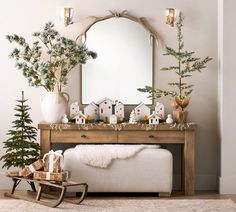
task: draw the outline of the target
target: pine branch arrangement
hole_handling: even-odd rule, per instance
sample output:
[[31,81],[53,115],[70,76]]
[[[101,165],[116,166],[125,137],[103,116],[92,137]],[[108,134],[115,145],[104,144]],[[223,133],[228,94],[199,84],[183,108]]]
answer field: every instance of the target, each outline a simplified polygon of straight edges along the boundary
[[[59,33],[54,29],[54,25],[50,22],[45,24],[45,26],[42,32],[36,32],[32,34],[37,40],[30,46],[26,41],[26,39],[16,34],[12,35],[7,35],[6,37],[9,42],[18,44],[18,48],[14,48],[10,54],[10,58],[16,59],[16,67],[20,70],[22,70],[23,74],[28,80],[30,86],[41,87],[45,88],[48,91],[54,91],[55,88],[60,92],[63,86],[67,85],[67,75],[76,65],[81,64],[85,64],[87,60],[96,58],[96,53],[87,49],[85,45],[81,45],[72,40],[59,35]],[[43,54],[44,49],[46,54]]]
[[4,161],[2,168],[6,167],[8,169],[11,167],[16,167],[23,168],[27,165],[29,165],[35,161],[39,158],[39,153],[40,147],[38,143],[36,143],[37,129],[31,125],[32,123],[29,112],[30,108],[29,106],[25,104],[27,100],[24,97],[24,93],[22,90],[22,97],[19,101],[18,99],[15,108],[16,114],[13,115],[17,118],[14,122],[13,120],[13,125],[12,129],[8,131],[7,135],[10,136],[7,140],[3,142],[6,149],[6,154],[1,157],[0,160]]
[[165,71],[170,71],[175,72],[178,78],[178,81],[168,83],[168,85],[174,88],[174,89],[169,90],[155,89],[150,86],[145,86],[145,88],[138,88],[138,91],[145,92],[150,94],[148,97],[153,99],[158,98],[165,96],[169,96],[174,97],[175,100],[172,102],[172,106],[177,109],[183,110],[189,104],[190,96],[193,90],[193,84],[188,84],[185,79],[192,77],[192,74],[197,71],[201,72],[202,69],[206,68],[206,64],[213,58],[207,57],[202,59],[198,57],[194,57],[195,52],[189,51],[184,51],[184,41],[182,32],[183,22],[184,18],[180,12],[178,20],[176,24],[177,32],[177,40],[178,46],[176,50],[173,48],[166,46],[164,55],[174,57],[176,60],[176,64],[168,67],[164,67],[160,70]]

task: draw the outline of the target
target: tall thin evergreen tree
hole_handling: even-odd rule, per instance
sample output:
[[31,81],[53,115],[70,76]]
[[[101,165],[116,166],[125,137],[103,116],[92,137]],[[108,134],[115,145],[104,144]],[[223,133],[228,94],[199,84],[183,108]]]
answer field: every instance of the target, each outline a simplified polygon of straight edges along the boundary
[[39,158],[39,154],[40,146],[36,141],[37,133],[37,129],[32,126],[32,121],[30,117],[29,111],[31,108],[26,104],[27,100],[24,97],[24,93],[22,90],[22,97],[20,100],[16,100],[17,103],[14,109],[17,112],[13,115],[17,118],[11,123],[13,124],[12,128],[8,131],[7,135],[10,136],[7,140],[3,142],[6,149],[6,153],[0,159],[4,161],[3,168],[5,167],[8,169],[12,167],[24,168],[27,165],[31,164]]
[[177,34],[177,49],[166,46],[164,55],[169,56],[175,59],[175,64],[168,67],[164,67],[160,69],[163,71],[170,71],[176,73],[176,80],[173,82],[169,82],[168,85],[175,89],[168,90],[156,89],[150,86],[145,86],[145,88],[138,88],[138,91],[147,93],[151,94],[148,97],[153,99],[160,98],[166,96],[170,96],[175,98],[176,104],[179,109],[182,110],[187,106],[190,98],[190,94],[192,93],[194,85],[188,83],[187,79],[192,77],[193,72],[201,72],[202,69],[206,68],[207,63],[213,58],[208,57],[202,58],[198,57],[194,57],[195,52],[191,51],[184,50],[184,40],[182,30],[184,17],[180,12],[178,20],[176,24]]

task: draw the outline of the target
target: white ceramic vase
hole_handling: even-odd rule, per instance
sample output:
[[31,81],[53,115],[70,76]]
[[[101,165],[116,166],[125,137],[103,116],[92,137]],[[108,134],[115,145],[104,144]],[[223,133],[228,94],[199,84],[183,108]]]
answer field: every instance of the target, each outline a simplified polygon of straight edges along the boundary
[[42,113],[44,120],[45,121],[49,123],[57,123],[61,122],[62,116],[66,113],[68,105],[69,100],[69,96],[67,93],[63,92],[47,92],[43,99],[41,101],[41,107]]

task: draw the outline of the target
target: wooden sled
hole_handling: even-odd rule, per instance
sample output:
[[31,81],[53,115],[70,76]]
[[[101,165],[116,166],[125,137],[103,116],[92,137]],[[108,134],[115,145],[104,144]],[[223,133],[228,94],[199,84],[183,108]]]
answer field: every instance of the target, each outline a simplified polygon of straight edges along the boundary
[[[80,204],[85,198],[87,194],[88,189],[88,185],[85,183],[79,183],[70,181],[66,182],[54,182],[50,181],[38,180],[31,179],[20,177],[11,177],[13,181],[13,185],[12,189],[10,193],[4,193],[4,196],[18,199],[22,199],[28,201],[36,203],[50,207],[56,207],[62,203],[64,201],[69,202],[75,204]],[[35,199],[28,197],[24,195],[15,194],[15,191],[17,187],[21,182],[27,182],[31,187],[32,191],[29,191],[30,194],[36,194],[36,198]],[[76,200],[72,200],[65,198],[67,187],[71,187],[72,186],[81,186],[84,188],[80,197],[75,199]],[[60,191],[59,198],[55,200],[55,195],[53,195],[47,192],[44,191],[48,191],[50,187],[52,188],[56,188]],[[42,195],[42,193],[44,197],[49,198],[50,198],[49,201],[43,200],[41,199]],[[35,183],[37,183],[39,187],[38,191],[36,190]]]

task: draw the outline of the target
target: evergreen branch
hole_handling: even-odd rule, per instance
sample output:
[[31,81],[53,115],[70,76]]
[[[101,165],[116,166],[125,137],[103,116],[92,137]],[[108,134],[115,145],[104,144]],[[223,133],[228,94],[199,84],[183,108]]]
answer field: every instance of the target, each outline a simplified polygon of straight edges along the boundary
[[141,92],[149,93],[150,95],[148,97],[153,99],[162,97],[170,95],[173,96],[177,95],[176,94],[176,92],[174,91],[166,91],[159,89],[154,89],[150,86],[145,86],[145,88],[138,88],[137,90]]
[[172,83],[168,83],[168,85],[175,86],[182,86],[187,84],[185,83],[181,83],[181,84],[178,82],[174,82]]
[[178,54],[178,52],[175,52],[177,51],[172,48],[167,46],[165,48],[166,53],[163,54],[164,56],[169,55],[167,56],[172,56],[176,58]]
[[177,70],[180,68],[177,66],[168,66],[170,67],[165,67],[161,68],[161,71],[168,71],[173,70]]
[[185,85],[181,86],[182,90],[185,90],[193,87],[195,85],[188,85],[184,86]]
[[184,74],[186,75],[181,75],[182,78],[192,77],[192,75],[188,74]]
[[188,96],[192,93],[193,89],[188,90],[190,91],[185,91],[185,96]]
[[[188,64],[192,62],[194,62],[198,60],[200,60],[200,58],[190,57],[192,56],[187,56],[187,58],[182,60],[181,63],[184,64]],[[194,52],[193,51],[193,53],[194,53]]]

